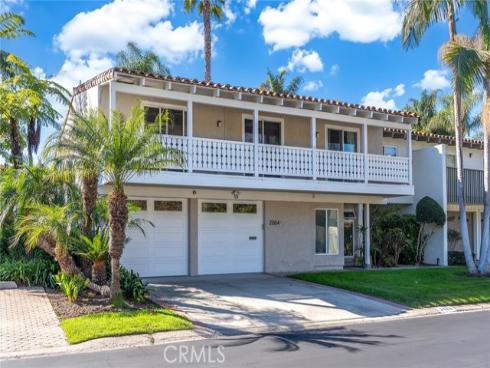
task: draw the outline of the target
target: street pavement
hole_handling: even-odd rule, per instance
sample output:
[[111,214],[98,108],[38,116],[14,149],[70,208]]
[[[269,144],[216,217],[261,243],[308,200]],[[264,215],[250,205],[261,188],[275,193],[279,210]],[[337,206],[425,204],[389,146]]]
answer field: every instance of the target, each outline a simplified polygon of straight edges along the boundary
[[50,367],[91,368],[114,367],[122,368],[133,367],[247,367],[305,367],[309,368],[320,367],[374,367],[414,367],[449,368],[490,367],[490,311],[451,314],[378,322],[365,323],[327,328],[311,331],[270,334],[266,333],[210,339],[183,343],[76,354],[7,361],[0,362],[1,368],[27,367],[31,368]]

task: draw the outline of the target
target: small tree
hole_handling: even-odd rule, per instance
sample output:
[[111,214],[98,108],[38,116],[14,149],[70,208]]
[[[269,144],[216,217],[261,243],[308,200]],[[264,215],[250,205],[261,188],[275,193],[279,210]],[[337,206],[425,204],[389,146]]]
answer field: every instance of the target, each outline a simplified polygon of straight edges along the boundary
[[440,205],[435,200],[430,197],[426,196],[419,201],[416,208],[416,219],[420,226],[417,244],[417,264],[421,264],[423,260],[424,251],[430,239],[437,228],[443,226],[446,221],[446,216],[444,211]]

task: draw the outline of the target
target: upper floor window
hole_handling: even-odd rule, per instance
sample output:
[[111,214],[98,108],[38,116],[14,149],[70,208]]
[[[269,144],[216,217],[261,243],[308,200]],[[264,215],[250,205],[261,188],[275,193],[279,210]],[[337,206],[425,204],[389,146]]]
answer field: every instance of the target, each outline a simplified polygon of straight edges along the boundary
[[396,157],[397,155],[397,148],[396,146],[384,145],[383,148],[383,154],[387,156],[391,156]]
[[327,128],[327,147],[329,150],[349,152],[358,152],[358,131],[351,130],[347,130],[331,128]]
[[[282,123],[279,121],[259,120],[259,143],[269,144],[276,145],[281,145],[282,141]],[[246,142],[253,143],[253,120],[248,118],[244,119],[244,141]]]
[[[145,106],[145,121],[148,126],[154,125],[156,130],[160,134],[182,136],[185,134],[186,118],[186,111],[174,108],[159,107],[153,106]],[[164,117],[166,112],[168,113],[168,118],[166,122]]]

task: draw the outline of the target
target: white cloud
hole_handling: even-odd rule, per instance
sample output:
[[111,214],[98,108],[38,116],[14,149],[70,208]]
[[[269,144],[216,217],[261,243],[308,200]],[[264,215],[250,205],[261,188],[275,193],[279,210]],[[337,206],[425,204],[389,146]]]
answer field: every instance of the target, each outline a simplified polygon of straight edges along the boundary
[[405,88],[404,84],[399,84],[393,88],[388,88],[382,91],[374,91],[370,92],[362,98],[362,105],[371,106],[389,109],[394,110],[396,109],[396,103],[394,98],[402,96],[405,92]]
[[32,70],[33,75],[37,78],[40,79],[46,79],[46,74],[44,70],[41,67],[37,66]]
[[314,38],[324,38],[336,32],[342,40],[366,43],[377,41],[389,41],[393,39],[400,33],[402,18],[402,14],[394,10],[392,0],[331,0],[327,1],[317,0],[292,0],[286,4],[282,3],[276,7],[267,6],[260,14],[259,21],[263,27],[263,36],[267,44],[272,45],[273,51],[295,47],[301,47]]
[[404,95],[405,93],[405,86],[404,84],[400,84],[396,86],[394,90],[394,96],[399,97]]
[[245,11],[244,9],[245,14],[249,14],[256,6],[257,2],[257,0],[247,0],[245,6]]
[[92,55],[102,55],[113,54],[123,49],[128,42],[135,42],[144,49],[151,50],[169,63],[177,63],[195,56],[202,50],[203,42],[200,23],[194,22],[175,28],[170,21],[164,19],[171,14],[173,7],[170,0],[115,0],[110,3],[92,11],[80,13],[64,25],[60,33],[55,36],[55,44],[74,61]]
[[230,3],[229,1],[225,1],[223,9],[223,13],[224,13],[226,19],[225,21],[226,25],[230,25],[235,22],[235,21],[237,17],[236,13],[234,13],[230,5]]
[[319,55],[316,51],[309,51],[300,49],[296,49],[289,60],[286,70],[292,71],[296,69],[301,72],[305,72],[307,70],[311,72],[318,72],[323,70],[323,63]]
[[306,91],[315,91],[323,87],[323,82],[320,80],[316,81],[309,81],[303,86],[303,90]]
[[99,57],[95,55],[91,55],[87,58],[70,58],[66,59],[60,70],[52,79],[66,88],[71,92],[71,89],[76,86],[81,82],[82,83],[108,69],[113,66],[112,60],[108,57]]
[[424,74],[424,76],[422,80],[414,85],[415,86],[420,88],[429,90],[442,89],[446,88],[450,86],[450,82],[447,77],[449,72],[446,70],[427,70]]
[[340,70],[340,66],[337,64],[335,64],[331,66],[329,73],[331,76],[335,76],[338,72]]

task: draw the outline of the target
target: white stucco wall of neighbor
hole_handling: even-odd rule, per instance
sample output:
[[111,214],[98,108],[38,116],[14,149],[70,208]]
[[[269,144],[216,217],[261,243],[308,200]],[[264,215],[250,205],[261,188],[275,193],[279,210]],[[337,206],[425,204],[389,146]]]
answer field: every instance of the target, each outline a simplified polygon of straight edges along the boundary
[[[420,149],[413,152],[413,179],[415,188],[415,194],[413,203],[409,209],[411,213],[415,213],[417,203],[425,196],[429,196],[438,202],[447,214],[446,177],[446,145],[437,145],[437,146]],[[430,239],[425,251],[424,262],[430,264],[437,264],[438,260],[440,265],[447,266],[447,223],[442,227],[438,228]]]

